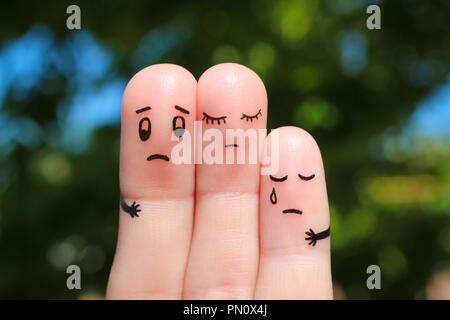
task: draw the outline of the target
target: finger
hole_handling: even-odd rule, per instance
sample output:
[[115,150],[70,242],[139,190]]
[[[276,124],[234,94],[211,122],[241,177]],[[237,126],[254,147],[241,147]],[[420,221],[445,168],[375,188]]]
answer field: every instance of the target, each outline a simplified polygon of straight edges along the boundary
[[[246,67],[235,64],[220,64],[209,69],[201,76],[198,86],[198,118],[203,120],[202,128],[204,139],[214,128],[226,138],[216,137],[216,156],[223,152],[223,156],[236,164],[198,164],[196,170],[196,206],[193,239],[186,277],[184,296],[189,299],[207,299],[252,298],[256,277],[258,258],[258,213],[259,167],[257,153],[258,137],[256,129],[266,129],[267,97],[263,83],[255,73]],[[203,162],[209,162],[209,148],[213,142],[203,142]],[[249,136],[244,140],[245,132],[238,133],[234,138],[232,132],[225,129],[244,129]],[[248,156],[244,164],[237,164],[239,154]]]
[[[189,148],[194,143],[190,138],[196,113],[196,80],[188,71],[179,66],[168,64],[160,64],[145,68],[133,77],[128,84],[123,96],[120,161],[120,175],[121,203],[118,242],[107,290],[107,298],[114,299],[130,298],[135,299],[164,299],[181,298],[183,280],[188,254],[192,230],[195,168],[193,161],[185,164],[175,164],[179,157],[171,151],[182,143],[186,143]],[[180,137],[175,139],[174,128]],[[185,132],[181,131],[184,122]]]
[[[261,175],[260,210],[260,237],[261,253],[258,278],[255,294],[255,299],[332,299],[331,269],[330,262],[330,239],[328,235],[329,226],[329,212],[324,171],[320,151],[314,139],[304,130],[294,127],[282,127],[271,132],[266,140],[265,149],[270,156],[271,161],[275,161],[278,154],[278,170],[270,175]],[[278,152],[275,152],[275,144],[278,144]]]

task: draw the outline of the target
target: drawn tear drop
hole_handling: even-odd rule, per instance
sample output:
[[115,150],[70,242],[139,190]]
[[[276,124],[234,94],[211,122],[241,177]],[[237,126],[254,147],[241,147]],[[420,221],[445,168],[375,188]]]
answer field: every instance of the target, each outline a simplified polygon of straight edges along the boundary
[[274,187],[273,189],[270,196],[270,200],[272,204],[276,204],[277,202],[277,198]]

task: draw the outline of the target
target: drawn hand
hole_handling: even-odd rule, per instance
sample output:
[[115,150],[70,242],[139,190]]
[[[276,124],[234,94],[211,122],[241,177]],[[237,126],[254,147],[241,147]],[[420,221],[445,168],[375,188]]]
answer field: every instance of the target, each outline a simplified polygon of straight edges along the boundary
[[[185,163],[175,164],[173,148],[183,142],[192,148],[190,154],[211,154],[206,148],[213,144],[205,138],[206,133],[221,133],[223,137],[222,154],[250,151],[249,139],[226,141],[227,129],[253,130],[260,140],[260,129],[266,129],[267,117],[267,94],[263,83],[256,73],[243,66],[229,63],[214,66],[203,73],[198,81],[184,68],[169,64],[152,65],[136,74],[128,84],[123,96],[120,156],[120,187],[124,197],[119,216],[119,238],[107,290],[107,299],[333,299],[330,254],[330,238],[325,231],[315,233],[310,227],[317,231],[329,226],[329,213],[324,171],[320,151],[314,139],[304,130],[294,127],[284,127],[273,130],[263,143],[274,169],[266,174],[258,163],[232,164]],[[194,143],[194,121],[202,121],[203,143]]]
[[140,205],[138,203],[137,205],[135,201],[134,201],[130,207],[130,211],[129,212],[131,217],[140,217],[138,216],[140,215],[136,214],[142,210],[138,209]]
[[304,232],[310,237],[305,238],[305,240],[309,240],[311,241],[307,244],[310,245],[315,246],[317,242],[318,239],[317,234],[316,235],[312,229],[309,229],[309,232]]
[[306,232],[306,234],[310,237],[305,238],[305,240],[310,240],[309,245],[315,246],[317,242],[318,241],[326,238],[329,237],[330,233],[330,228],[327,228],[327,229],[316,234],[310,227],[309,232]]

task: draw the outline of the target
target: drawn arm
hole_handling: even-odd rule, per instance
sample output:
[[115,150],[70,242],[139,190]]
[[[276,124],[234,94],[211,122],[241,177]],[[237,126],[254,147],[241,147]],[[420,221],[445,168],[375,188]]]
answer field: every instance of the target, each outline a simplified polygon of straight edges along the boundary
[[330,236],[330,227],[327,228],[327,229],[321,232],[317,233],[315,233],[310,227],[309,231],[305,232],[308,237],[304,239],[311,242],[308,243],[308,244],[314,246],[315,246],[318,240],[321,240],[326,238]]
[[141,211],[139,208],[140,204],[136,204],[135,200],[130,207],[124,200],[121,191],[120,194],[120,205],[123,210],[128,213],[129,213],[132,218],[136,217],[140,217],[139,216],[137,213]]

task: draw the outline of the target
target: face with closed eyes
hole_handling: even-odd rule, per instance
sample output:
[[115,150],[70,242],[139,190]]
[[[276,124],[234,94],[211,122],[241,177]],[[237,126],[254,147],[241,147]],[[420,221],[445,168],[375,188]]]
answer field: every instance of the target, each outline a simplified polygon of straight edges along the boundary
[[[198,108],[198,117],[202,122],[204,130],[211,128],[221,130],[224,138],[224,148],[230,147],[238,148],[237,141],[231,141],[232,143],[226,143],[226,129],[256,129],[265,128],[267,116],[267,97],[265,88],[259,77],[251,70],[241,65],[231,64],[221,64],[211,68],[203,74],[199,81],[199,91],[203,92],[199,95]],[[208,78],[208,81],[202,81],[202,78]]]
[[186,174],[194,175],[183,169],[184,164],[180,165],[174,164],[171,158],[172,149],[181,141],[186,138],[187,132],[192,136],[196,111],[196,80],[188,71],[181,67],[167,64],[149,66],[136,74],[129,82],[124,93],[122,105],[121,152],[121,175],[127,179],[121,179],[121,184],[133,181],[132,185],[126,190],[135,189],[136,193],[140,193],[148,187],[156,187],[164,185],[179,184],[186,178]]
[[[327,204],[322,200],[326,198],[325,177],[320,152],[314,139],[306,132],[297,128],[286,127],[282,132],[287,134],[275,141],[267,140],[269,144],[278,142],[279,150],[284,150],[284,154],[280,155],[278,170],[270,175],[261,177],[266,180],[261,195],[268,205],[273,217],[286,216],[306,221],[317,215],[318,212],[326,212],[328,209]],[[270,145],[267,150],[272,150]]]
[[[270,194],[270,202],[275,206],[278,202],[278,198],[276,189],[276,185],[283,182],[287,180],[289,176],[287,175],[278,178],[274,176],[271,175],[269,176],[271,181],[275,182],[274,186]],[[315,177],[315,173],[307,176],[300,174],[295,175],[294,173],[293,179],[297,179],[297,175],[300,180],[298,181],[304,181],[306,182],[311,180]],[[284,214],[292,213],[302,215],[303,211],[297,208],[291,207],[289,208],[283,209],[282,212]]]
[[[219,154],[222,163],[212,163],[196,167],[197,185],[208,186],[208,190],[199,190],[199,192],[205,191],[214,192],[214,190],[238,192],[259,189],[259,180],[253,178],[259,174],[258,152],[260,143],[259,139],[265,139],[262,135],[258,134],[258,129],[265,129],[267,116],[267,94],[263,83],[255,72],[244,66],[231,63],[225,63],[211,67],[203,73],[198,82],[197,91],[197,121],[202,121],[202,141],[197,145],[203,145],[202,153],[203,159],[208,158],[208,152],[210,145],[214,145],[214,155]],[[213,132],[214,139],[207,141],[206,137]],[[248,183],[243,184],[242,181],[247,179]]]

